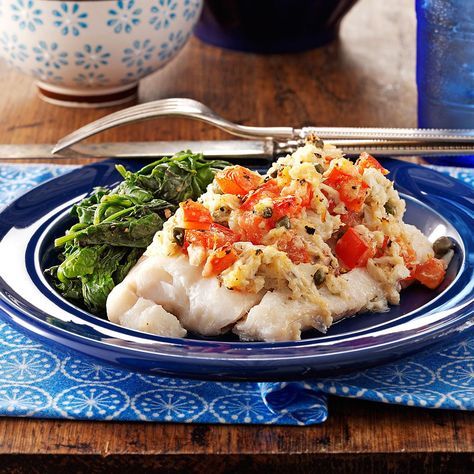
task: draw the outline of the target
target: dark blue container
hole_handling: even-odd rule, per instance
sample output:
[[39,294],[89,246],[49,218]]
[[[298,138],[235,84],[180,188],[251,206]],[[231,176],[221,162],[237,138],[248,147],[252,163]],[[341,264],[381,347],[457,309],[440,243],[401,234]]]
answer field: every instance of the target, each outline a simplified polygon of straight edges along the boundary
[[214,45],[226,48],[249,52],[262,53],[281,53],[302,51],[324,45],[337,37],[340,23],[343,17],[358,0],[205,0],[203,11],[199,22],[194,32],[201,40]]
[[[418,123],[421,128],[474,128],[474,0],[416,0],[417,18],[417,74],[418,96]],[[474,166],[474,156],[467,157],[451,157],[433,160],[437,164],[464,166]]]

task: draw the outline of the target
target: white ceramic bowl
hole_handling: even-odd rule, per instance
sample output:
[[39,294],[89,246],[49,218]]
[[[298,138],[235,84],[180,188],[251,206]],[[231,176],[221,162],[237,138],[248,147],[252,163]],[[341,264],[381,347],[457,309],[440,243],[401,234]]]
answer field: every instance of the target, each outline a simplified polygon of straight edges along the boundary
[[109,105],[125,102],[136,95],[139,79],[162,67],[179,52],[189,38],[201,12],[202,0],[109,0],[87,1],[25,0],[0,0],[0,53],[10,64],[35,77],[42,98],[55,103],[80,106]]

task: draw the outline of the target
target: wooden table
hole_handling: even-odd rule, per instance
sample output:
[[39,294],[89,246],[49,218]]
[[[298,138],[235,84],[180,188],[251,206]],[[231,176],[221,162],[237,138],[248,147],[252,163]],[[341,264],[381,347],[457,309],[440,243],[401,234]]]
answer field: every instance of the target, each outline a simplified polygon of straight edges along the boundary
[[[425,410],[343,399],[330,398],[330,419],[323,425],[305,428],[291,427],[230,426],[60,421],[50,420],[0,419],[0,472],[44,473],[47,467],[54,472],[119,472],[127,466],[131,472],[139,466],[161,469],[165,472],[204,472],[209,467],[215,472],[309,472],[318,471],[346,473],[395,472],[473,472],[473,417],[465,412]],[[260,56],[221,50],[192,39],[180,56],[163,71],[143,80],[140,91],[140,101],[177,96],[197,98],[232,120],[243,124],[303,126],[307,124],[369,126],[416,126],[415,49],[415,21],[412,0],[361,0],[344,22],[340,41],[325,48],[301,54]],[[31,80],[1,65],[0,73],[0,143],[52,143],[64,134],[111,111],[107,109],[91,110],[65,109],[45,104],[37,98]],[[168,120],[138,124],[101,134],[96,140],[204,139],[225,138],[220,132],[198,123],[179,120]]]

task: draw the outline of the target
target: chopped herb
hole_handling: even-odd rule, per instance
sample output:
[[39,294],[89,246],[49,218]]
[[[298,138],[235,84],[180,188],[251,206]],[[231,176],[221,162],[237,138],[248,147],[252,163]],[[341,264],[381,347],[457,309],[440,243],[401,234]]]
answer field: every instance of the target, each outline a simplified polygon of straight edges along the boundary
[[289,229],[291,228],[291,224],[288,216],[284,216],[276,222],[276,228],[283,227],[287,228],[285,229]]
[[184,229],[179,227],[175,227],[173,230],[173,237],[175,241],[178,245],[182,247],[184,245],[185,231]]
[[317,163],[314,165],[317,172],[321,174],[325,173],[324,172],[324,169],[322,165],[318,163]]
[[273,211],[271,207],[266,207],[263,211],[262,215],[263,215],[264,218],[271,218],[273,214]]
[[326,276],[326,272],[321,268],[319,268],[315,273],[313,277],[313,278],[315,285],[321,285],[325,280]]
[[386,213],[390,215],[395,215],[396,211],[395,205],[391,201],[387,201],[384,206]]

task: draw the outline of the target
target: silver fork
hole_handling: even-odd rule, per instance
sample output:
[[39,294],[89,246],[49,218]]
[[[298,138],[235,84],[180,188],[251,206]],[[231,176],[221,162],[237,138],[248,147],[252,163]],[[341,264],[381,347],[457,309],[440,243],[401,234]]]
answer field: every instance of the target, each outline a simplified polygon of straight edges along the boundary
[[106,116],[87,125],[62,138],[53,148],[52,153],[57,153],[87,138],[106,130],[126,124],[162,117],[183,117],[198,120],[215,126],[233,135],[248,139],[260,139],[272,142],[274,154],[293,151],[304,143],[308,136],[314,135],[323,140],[329,140],[348,154],[363,151],[392,155],[451,155],[474,154],[474,129],[423,129],[401,128],[362,128],[340,127],[305,127],[301,128],[285,127],[265,127],[247,126],[236,124],[220,116],[203,104],[193,99],[179,98],[171,98],[146,103],[130,107]]

